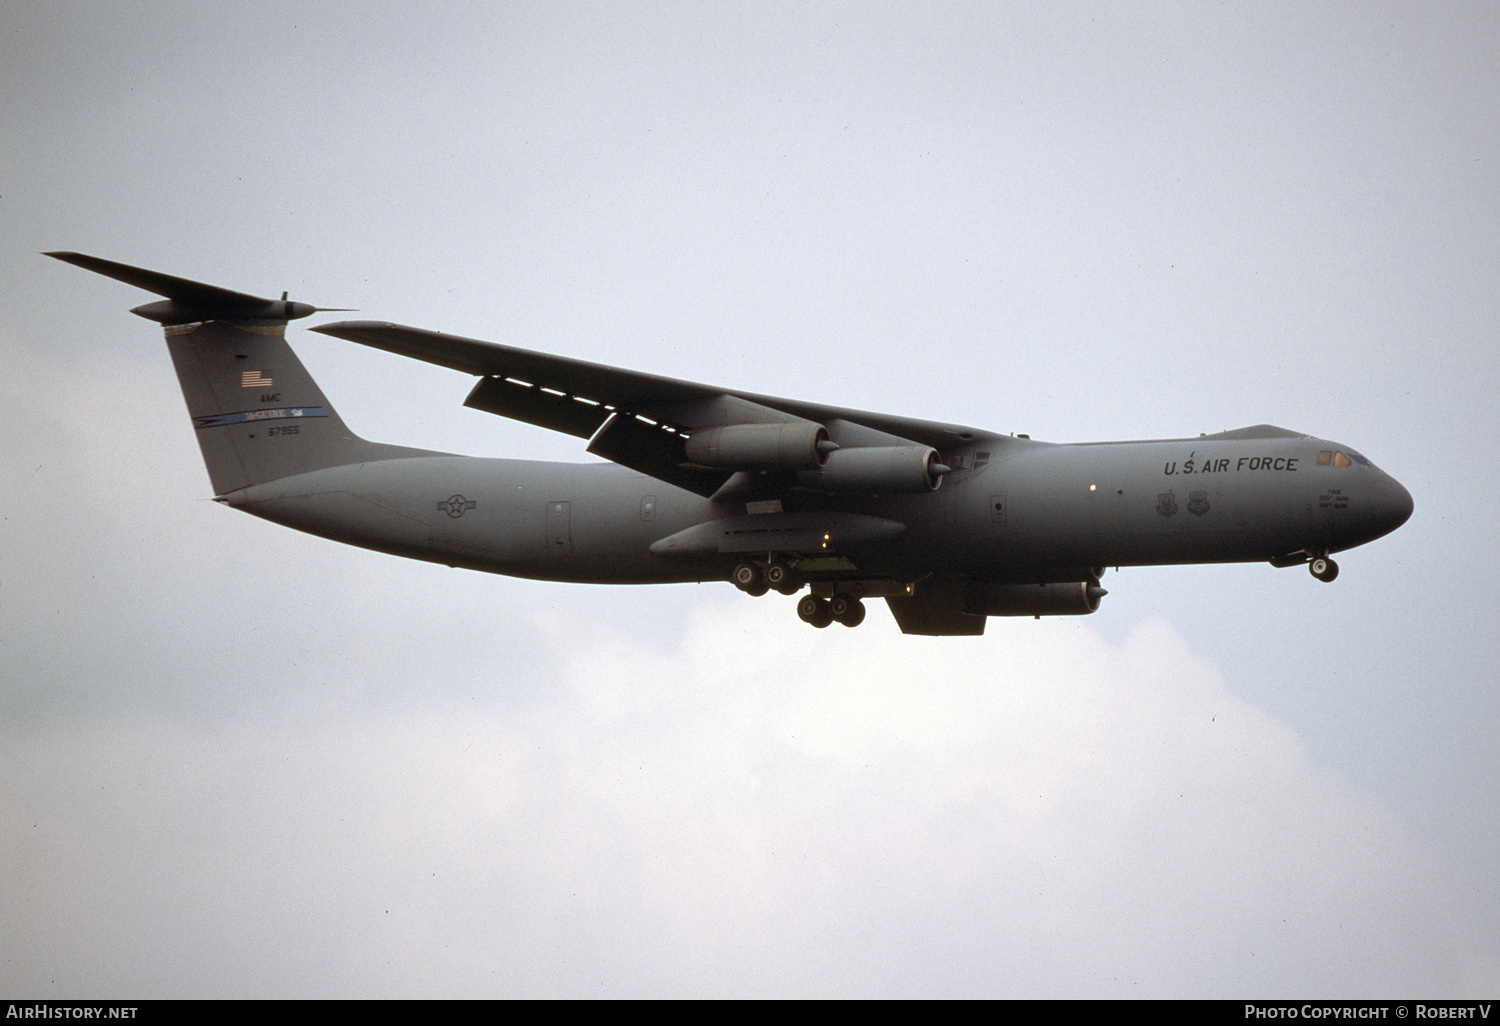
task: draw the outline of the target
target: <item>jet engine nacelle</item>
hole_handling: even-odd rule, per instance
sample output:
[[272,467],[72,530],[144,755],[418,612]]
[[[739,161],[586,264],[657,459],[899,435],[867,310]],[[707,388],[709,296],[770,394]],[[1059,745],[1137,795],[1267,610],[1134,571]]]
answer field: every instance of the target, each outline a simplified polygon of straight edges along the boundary
[[940,463],[936,450],[926,446],[911,445],[907,446],[842,448],[830,454],[825,464],[818,470],[799,472],[799,483],[826,491],[878,493],[924,492],[936,490],[949,468]]
[[685,443],[688,461],[698,466],[739,470],[800,470],[822,468],[830,452],[837,448],[822,425],[808,421],[729,425],[694,432]]
[[1000,584],[984,582],[969,582],[963,590],[966,611],[978,615],[1007,616],[1081,615],[1095,612],[1106,591],[1095,581],[1041,584]]

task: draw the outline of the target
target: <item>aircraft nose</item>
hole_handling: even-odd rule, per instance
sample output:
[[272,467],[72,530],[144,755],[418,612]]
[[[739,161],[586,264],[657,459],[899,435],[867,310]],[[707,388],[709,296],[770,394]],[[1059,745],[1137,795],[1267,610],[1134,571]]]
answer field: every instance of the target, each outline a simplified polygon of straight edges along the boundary
[[1414,503],[1409,491],[1393,478],[1382,472],[1374,499],[1370,506],[1372,526],[1377,530],[1376,537],[1392,532],[1405,523],[1413,513]]

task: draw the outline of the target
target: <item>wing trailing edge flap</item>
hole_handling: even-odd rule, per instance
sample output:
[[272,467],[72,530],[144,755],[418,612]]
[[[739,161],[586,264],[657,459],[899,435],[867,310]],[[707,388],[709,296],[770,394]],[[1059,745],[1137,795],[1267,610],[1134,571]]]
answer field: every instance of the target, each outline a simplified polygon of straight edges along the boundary
[[463,403],[468,407],[586,439],[591,437],[611,418],[612,409],[594,400],[587,400],[532,384],[499,377],[481,377]]
[[536,383],[511,377],[482,377],[465,400],[465,406],[584,438],[591,438],[617,413],[643,424],[681,435],[708,427],[730,424],[751,424],[805,421],[799,417],[727,394],[714,394],[705,387],[703,396],[689,400],[678,398],[622,402],[616,395],[571,393],[544,382]]
[[680,434],[661,424],[643,421],[639,416],[617,412],[611,413],[600,429],[591,439],[587,451],[638,472],[706,497],[714,495],[732,475],[732,471],[685,466],[684,440]]
[[734,474],[733,470],[691,466],[684,446],[691,432],[720,425],[798,422],[804,419],[726,393],[697,400],[644,405],[635,411],[611,410],[591,438],[586,451],[708,498],[716,494]]
[[690,466],[685,450],[686,436],[699,428],[721,424],[762,423],[801,419],[724,394],[699,400],[643,404],[629,411],[590,397],[567,394],[558,389],[506,377],[482,377],[465,401],[466,406],[590,440],[586,451],[634,470],[709,498],[732,476],[732,471]]

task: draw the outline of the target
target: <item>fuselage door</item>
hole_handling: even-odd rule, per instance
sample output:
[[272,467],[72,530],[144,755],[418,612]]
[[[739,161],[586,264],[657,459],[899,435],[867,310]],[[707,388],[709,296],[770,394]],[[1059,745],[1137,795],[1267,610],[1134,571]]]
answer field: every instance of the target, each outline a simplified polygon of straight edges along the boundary
[[552,554],[561,555],[571,554],[573,550],[570,521],[571,517],[571,503],[567,501],[549,501],[546,510],[546,525],[547,551]]

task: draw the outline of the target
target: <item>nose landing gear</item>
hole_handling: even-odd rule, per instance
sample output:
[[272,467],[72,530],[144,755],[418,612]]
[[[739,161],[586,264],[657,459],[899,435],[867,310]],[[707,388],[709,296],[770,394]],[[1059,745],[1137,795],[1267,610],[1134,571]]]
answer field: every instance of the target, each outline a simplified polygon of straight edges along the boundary
[[1332,581],[1337,577],[1339,570],[1337,563],[1325,555],[1313,557],[1309,562],[1309,569],[1312,576],[1321,581],[1327,583]]

